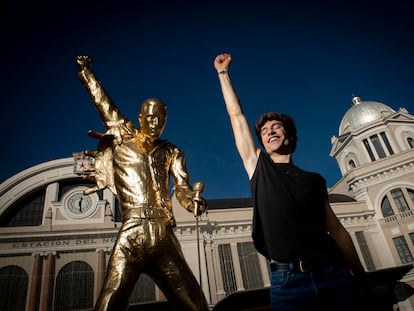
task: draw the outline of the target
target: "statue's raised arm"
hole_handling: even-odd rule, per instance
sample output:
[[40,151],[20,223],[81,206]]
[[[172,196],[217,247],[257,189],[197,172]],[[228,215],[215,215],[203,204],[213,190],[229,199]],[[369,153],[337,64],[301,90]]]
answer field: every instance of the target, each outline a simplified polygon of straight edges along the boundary
[[79,66],[81,71],[85,68],[89,68],[91,66],[92,62],[92,58],[89,56],[85,55],[81,55],[77,57],[77,62]]
[[92,67],[92,57],[85,55],[81,55],[77,57],[77,62],[80,70],[78,74],[79,78],[87,90],[89,94],[107,129],[127,122],[126,118],[122,114],[116,106],[103,86],[97,78],[91,67]]

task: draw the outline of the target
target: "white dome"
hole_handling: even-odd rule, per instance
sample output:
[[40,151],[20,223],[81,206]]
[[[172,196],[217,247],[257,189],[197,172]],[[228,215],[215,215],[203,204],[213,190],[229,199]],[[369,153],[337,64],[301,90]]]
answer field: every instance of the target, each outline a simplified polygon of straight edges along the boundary
[[340,124],[339,129],[339,135],[342,135],[346,133],[356,129],[371,122],[382,119],[391,115],[396,112],[392,108],[382,103],[374,101],[363,101],[358,97],[356,96],[352,98],[352,102],[353,106],[346,112]]

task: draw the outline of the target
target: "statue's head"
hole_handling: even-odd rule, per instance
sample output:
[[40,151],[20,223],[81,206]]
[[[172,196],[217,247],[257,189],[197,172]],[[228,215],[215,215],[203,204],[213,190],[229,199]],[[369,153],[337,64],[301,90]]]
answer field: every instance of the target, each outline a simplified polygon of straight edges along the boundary
[[151,98],[145,100],[142,104],[140,111],[138,115],[138,120],[140,124],[140,132],[144,135],[151,140],[158,139],[161,135],[164,129],[166,123],[167,117],[167,107],[165,103],[158,99]]

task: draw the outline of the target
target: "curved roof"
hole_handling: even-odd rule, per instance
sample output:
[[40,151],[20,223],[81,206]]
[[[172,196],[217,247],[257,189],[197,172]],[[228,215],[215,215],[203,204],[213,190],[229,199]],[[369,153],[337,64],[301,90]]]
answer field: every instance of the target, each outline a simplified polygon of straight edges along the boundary
[[345,114],[340,124],[339,129],[339,135],[342,135],[346,133],[356,129],[373,121],[379,120],[389,116],[395,113],[393,109],[386,105],[382,103],[374,101],[362,101],[358,96],[352,97],[352,106]]
[[355,199],[347,195],[342,194],[338,194],[332,193],[334,194],[329,194],[328,197],[329,203],[333,203],[348,202],[357,202]]

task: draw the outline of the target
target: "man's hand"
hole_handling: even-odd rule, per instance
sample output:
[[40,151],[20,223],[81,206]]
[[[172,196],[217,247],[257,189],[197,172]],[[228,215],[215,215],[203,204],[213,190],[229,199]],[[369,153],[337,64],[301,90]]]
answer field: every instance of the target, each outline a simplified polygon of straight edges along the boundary
[[85,68],[89,68],[91,66],[92,62],[92,58],[89,56],[85,55],[81,55],[77,57],[77,62],[81,70]]
[[231,63],[232,59],[231,55],[229,54],[224,54],[226,53],[217,55],[215,59],[214,60],[214,66],[218,73],[225,71],[228,71],[230,63]]

